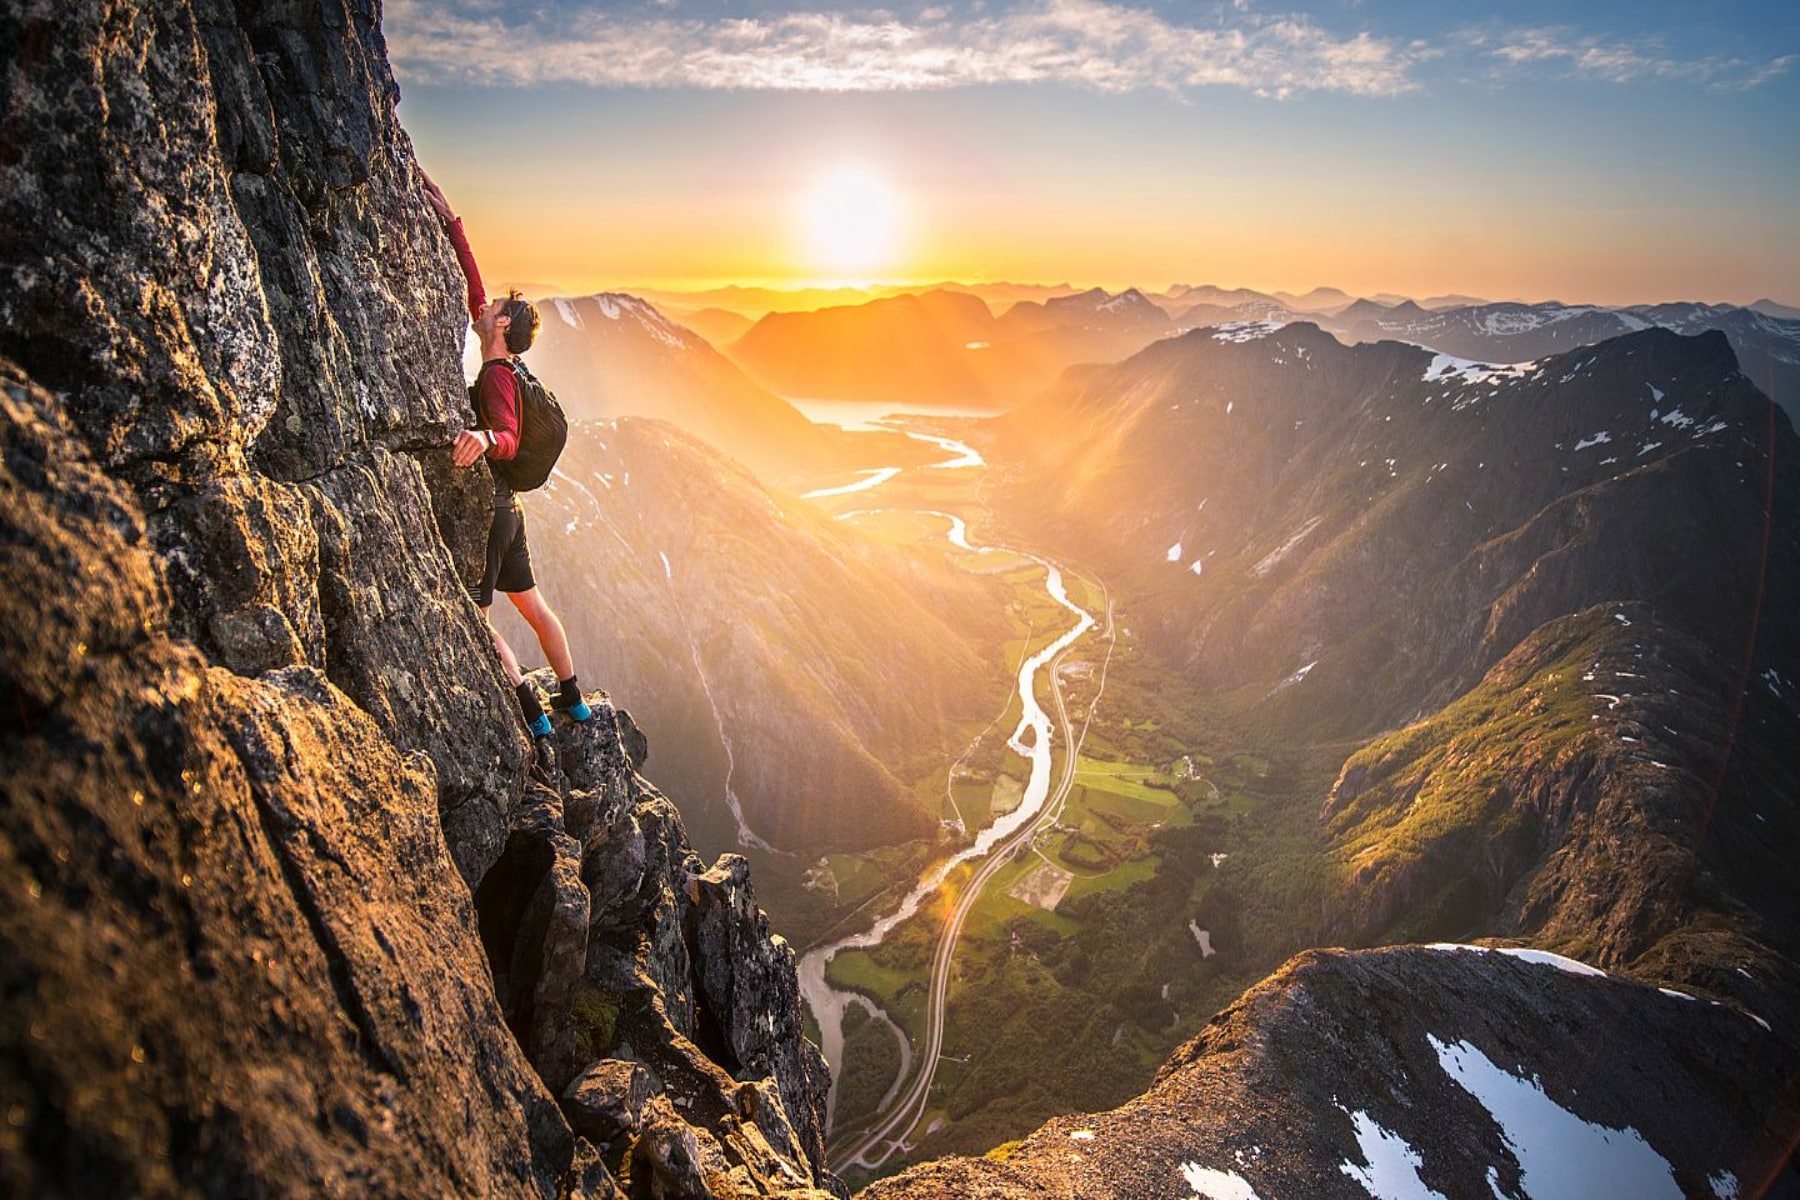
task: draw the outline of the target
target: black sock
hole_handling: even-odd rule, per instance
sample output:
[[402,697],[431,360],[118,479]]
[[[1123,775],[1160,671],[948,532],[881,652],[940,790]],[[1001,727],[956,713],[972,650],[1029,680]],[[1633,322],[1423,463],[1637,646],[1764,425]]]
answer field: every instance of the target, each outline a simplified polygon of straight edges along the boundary
[[576,676],[572,676],[560,681],[560,699],[566,704],[572,704],[583,697]]
[[532,724],[544,715],[535,687],[527,680],[517,685],[515,690],[524,713],[525,720],[528,725]]

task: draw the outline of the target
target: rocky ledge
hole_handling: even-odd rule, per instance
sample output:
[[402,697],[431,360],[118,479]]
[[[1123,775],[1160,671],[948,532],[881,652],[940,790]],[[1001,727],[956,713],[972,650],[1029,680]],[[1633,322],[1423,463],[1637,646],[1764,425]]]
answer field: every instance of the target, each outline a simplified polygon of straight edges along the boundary
[[1422,1197],[1628,1196],[1639,1197],[1794,1196],[1800,1181],[1788,1156],[1800,1102],[1792,1089],[1792,1054],[1760,1018],[1713,1000],[1614,977],[1540,951],[1457,946],[1302,953],[1215,1018],[1162,1068],[1148,1093],[1109,1113],[1056,1119],[1016,1145],[981,1159],[947,1159],[919,1166],[859,1193],[867,1200],[1125,1198]]

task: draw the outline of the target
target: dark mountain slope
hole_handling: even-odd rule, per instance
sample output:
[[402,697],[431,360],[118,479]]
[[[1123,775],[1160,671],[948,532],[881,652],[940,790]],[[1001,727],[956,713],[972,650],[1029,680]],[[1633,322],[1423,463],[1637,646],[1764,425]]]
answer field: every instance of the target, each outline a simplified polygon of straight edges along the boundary
[[[1442,706],[1545,621],[1608,600],[1652,600],[1667,621],[1741,656],[1761,592],[1771,613],[1800,586],[1800,518],[1795,511],[1792,426],[1741,376],[1722,335],[1686,339],[1656,329],[1552,360],[1531,371],[1481,371],[1396,342],[1346,348],[1310,325],[1196,332],[1159,345],[1115,368],[1074,377],[1063,392],[1002,422],[1002,436],[1038,476],[1067,480],[1055,506],[1031,509],[1039,525],[1127,583],[1166,645],[1212,686],[1329,733],[1362,734]],[[1763,624],[1766,666],[1793,662],[1797,633],[1788,621]],[[1769,493],[1769,454],[1782,466]]]
[[722,797],[732,789],[754,834],[783,849],[878,846],[928,834],[936,828],[909,784],[955,753],[962,723],[989,719],[1007,691],[1004,670],[991,648],[1003,644],[1003,599],[940,558],[883,546],[822,515],[808,502],[772,493],[719,453],[664,423],[629,420],[579,425],[550,488],[527,501],[539,577],[550,596],[580,599],[565,616],[579,659],[675,747],[658,756],[657,774],[707,837],[729,846],[737,836]]
[[1271,739],[1347,757],[1320,817],[1330,875],[1321,937],[1354,943],[1494,935],[1523,936],[1644,977],[1736,991],[1726,966],[1748,963],[1777,990],[1762,1007],[1785,1021],[1800,960],[1800,893],[1778,864],[1799,850],[1800,742],[1792,684],[1799,660],[1800,448],[1785,417],[1739,373],[1724,337],[1648,330],[1517,370],[1494,372],[1391,342],[1345,347],[1308,325],[1197,332],[1072,380],[1063,395],[1004,420],[1001,433],[1037,477],[1067,481],[1055,507],[1008,501],[1004,511],[1097,568],[1129,602],[1125,617],[1229,709]]
[[[1351,943],[1463,936],[1472,927],[1554,946],[1587,962],[1652,978],[1690,981],[1717,994],[1742,996],[1760,1011],[1783,1011],[1800,986],[1800,894],[1783,882],[1785,849],[1800,843],[1800,814],[1777,798],[1800,795],[1800,773],[1790,748],[1800,741],[1800,713],[1759,681],[1740,694],[1742,662],[1723,660],[1703,642],[1663,626],[1645,604],[1608,604],[1544,625],[1491,670],[1478,687],[1420,722],[1376,739],[1348,759],[1322,810],[1341,881],[1326,936]],[[1727,964],[1750,967],[1761,982],[1753,992]]]

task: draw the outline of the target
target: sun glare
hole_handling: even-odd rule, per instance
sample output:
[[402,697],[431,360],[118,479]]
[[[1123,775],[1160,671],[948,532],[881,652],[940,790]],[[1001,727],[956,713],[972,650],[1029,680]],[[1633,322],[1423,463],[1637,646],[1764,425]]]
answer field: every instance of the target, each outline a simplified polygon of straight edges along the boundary
[[802,200],[802,226],[814,268],[842,274],[867,273],[893,264],[901,213],[899,199],[884,179],[866,167],[852,166],[839,168],[817,182]]

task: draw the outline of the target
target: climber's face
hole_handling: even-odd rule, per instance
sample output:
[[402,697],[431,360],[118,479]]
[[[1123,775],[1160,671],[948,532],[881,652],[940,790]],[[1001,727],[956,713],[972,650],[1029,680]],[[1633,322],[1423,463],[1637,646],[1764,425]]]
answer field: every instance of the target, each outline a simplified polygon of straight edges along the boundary
[[477,333],[485,339],[497,333],[503,334],[512,321],[507,314],[508,297],[497,297],[488,301],[473,324]]

